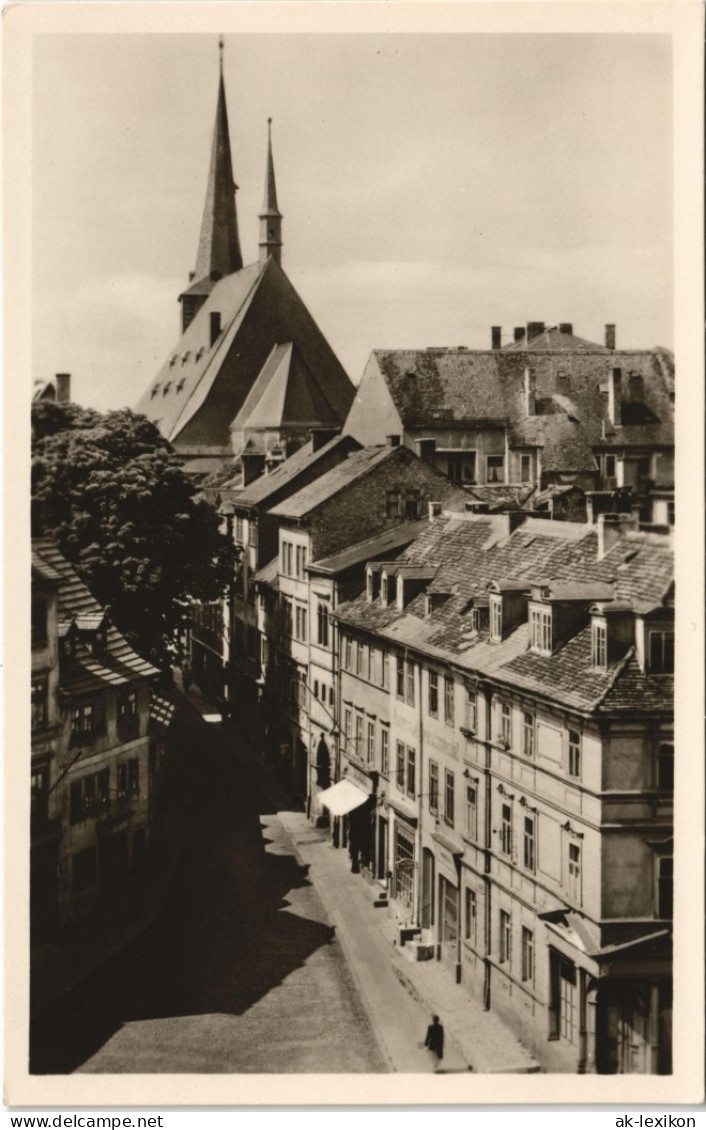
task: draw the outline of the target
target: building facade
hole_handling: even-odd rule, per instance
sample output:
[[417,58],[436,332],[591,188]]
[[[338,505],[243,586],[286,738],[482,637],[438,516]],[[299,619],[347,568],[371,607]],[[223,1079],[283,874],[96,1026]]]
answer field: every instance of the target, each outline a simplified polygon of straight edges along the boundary
[[461,486],[481,489],[487,502],[495,495],[504,502],[511,487],[515,502],[532,509],[534,492],[575,487],[588,497],[593,511],[613,510],[615,491],[626,491],[644,522],[673,522],[674,382],[673,358],[667,350],[617,350],[615,325],[607,325],[604,345],[577,338],[570,323],[547,328],[542,322],[517,329],[512,341],[503,345],[501,327],[493,327],[491,349],[376,350],[371,354],[344,428],[363,443],[383,442],[390,434],[431,462]]
[[[548,1072],[650,1073],[671,1071],[671,913],[673,862],[673,563],[669,536],[637,530],[633,519],[614,515],[594,526],[511,516],[485,517],[445,513],[395,561],[370,563],[366,593],[338,608],[340,781],[353,835],[353,862],[386,888],[401,936],[423,958],[431,953],[488,1008],[497,1009]],[[376,780],[374,795],[361,783],[364,776]]]
[[150,686],[158,671],[132,650],[53,543],[46,538],[33,541],[32,786],[32,909],[36,926],[45,929],[80,918],[93,911],[138,896],[146,873],[149,839],[152,766],[150,759]]

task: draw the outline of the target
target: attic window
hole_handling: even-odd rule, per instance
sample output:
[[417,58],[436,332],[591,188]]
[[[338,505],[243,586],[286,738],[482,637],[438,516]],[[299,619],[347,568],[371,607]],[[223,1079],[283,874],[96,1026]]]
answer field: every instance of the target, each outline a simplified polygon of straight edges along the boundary
[[185,384],[186,383],[185,378],[182,377],[177,384],[175,390],[176,392],[180,392],[183,388]]
[[151,394],[151,398],[155,397],[159,391],[160,387],[160,383],[156,383],[152,389]]
[[491,638],[494,642],[498,642],[502,641],[502,597],[493,595],[490,598],[489,606],[490,610],[490,634]]
[[183,366],[189,358],[190,356],[190,350],[189,352],[188,350],[183,353],[181,357],[181,362]]
[[592,627],[592,666],[605,670],[607,666],[607,627],[605,622],[594,620]]
[[171,387],[172,382],[171,381],[167,381],[164,385],[162,392],[163,395],[166,395]]
[[530,612],[530,634],[532,650],[542,655],[551,655],[552,646],[552,609],[531,607]]
[[666,630],[649,630],[649,670],[653,673],[674,673],[674,632]]
[[204,352],[205,348],[204,346],[200,346],[195,355],[195,361],[198,362],[202,356]]
[[173,367],[176,362],[177,358],[176,354],[170,358],[169,363],[169,368]]

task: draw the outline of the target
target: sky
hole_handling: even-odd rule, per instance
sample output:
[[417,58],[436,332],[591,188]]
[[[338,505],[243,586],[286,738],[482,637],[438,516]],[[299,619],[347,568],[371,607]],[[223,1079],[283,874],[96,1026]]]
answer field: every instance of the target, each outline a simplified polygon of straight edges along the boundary
[[[571,322],[577,335],[602,343],[605,323],[616,323],[618,348],[673,347],[672,63],[670,37],[646,34],[225,34],[224,67],[241,242],[245,263],[257,260],[268,120],[271,116],[278,199],[283,216],[283,267],[356,384],[373,348],[490,347],[490,325],[502,325],[505,341],[527,321]],[[32,99],[32,379],[71,372],[73,400],[102,409],[133,405],[179,337],[179,296],[195,263],[216,105],[218,74],[217,34],[39,34],[34,41]]]

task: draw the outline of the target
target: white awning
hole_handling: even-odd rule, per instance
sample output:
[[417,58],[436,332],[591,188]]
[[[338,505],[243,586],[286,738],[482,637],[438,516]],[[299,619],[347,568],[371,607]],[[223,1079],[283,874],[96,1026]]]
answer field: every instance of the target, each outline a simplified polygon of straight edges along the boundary
[[318,794],[318,800],[323,805],[335,816],[342,816],[352,811],[363,804],[369,799],[369,795],[350,780],[342,780]]

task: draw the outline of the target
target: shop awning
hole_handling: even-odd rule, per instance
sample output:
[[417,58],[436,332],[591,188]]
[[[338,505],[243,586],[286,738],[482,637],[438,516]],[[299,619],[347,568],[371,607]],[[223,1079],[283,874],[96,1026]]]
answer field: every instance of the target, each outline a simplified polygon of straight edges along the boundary
[[318,800],[323,805],[335,816],[341,816],[347,814],[362,805],[369,799],[369,795],[351,781],[347,780],[342,780],[318,794]]

